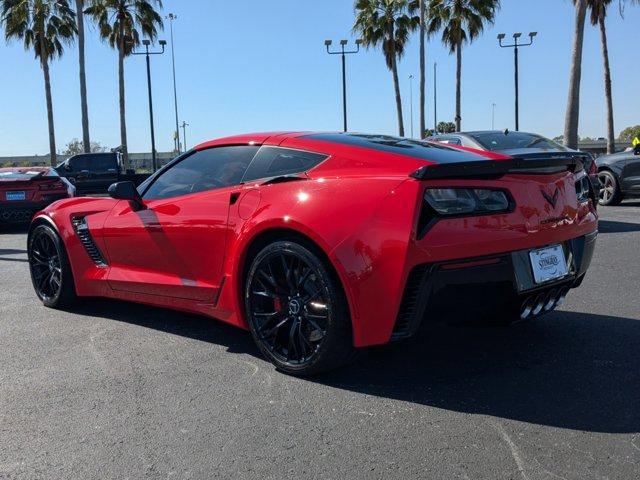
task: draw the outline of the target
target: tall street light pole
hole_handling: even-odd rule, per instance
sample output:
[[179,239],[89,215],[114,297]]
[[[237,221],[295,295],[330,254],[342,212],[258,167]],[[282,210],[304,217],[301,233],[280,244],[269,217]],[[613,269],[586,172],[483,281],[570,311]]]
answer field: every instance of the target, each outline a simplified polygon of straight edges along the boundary
[[175,126],[176,128],[174,138],[175,136],[175,149],[178,154],[181,154],[180,143],[179,125],[178,108],[177,91],[176,80],[175,57],[174,43],[173,26],[173,21],[179,18],[174,14],[169,12],[167,18],[170,22],[171,53],[172,57],[173,82],[174,96],[175,118]]
[[520,47],[526,47],[532,45],[534,37],[537,35],[537,32],[529,32],[529,43],[519,43],[519,39],[522,37],[522,33],[514,33],[513,35],[514,43],[506,45],[502,43],[506,36],[504,33],[500,33],[497,37],[499,41],[499,46],[503,48],[514,48],[514,58],[515,74],[514,78],[515,82],[515,130],[519,131],[519,55],[518,57]]
[[145,52],[132,52],[132,55],[145,55],[146,57],[147,76],[148,88],[149,110],[150,122],[152,157],[152,166],[154,173],[157,169],[157,154],[155,144],[155,138],[152,93],[151,79],[150,62],[150,55],[162,55],[165,51],[166,41],[160,39],[159,43],[163,50],[154,52],[149,51],[149,47],[151,43],[148,39],[141,41],[145,47]]
[[183,145],[185,153],[187,151],[186,134],[186,127],[190,125],[184,121],[183,120],[182,126],[181,126],[183,130]]
[[492,120],[491,125],[492,125],[491,129],[494,130],[495,130],[495,115],[496,103],[492,103]]
[[410,91],[410,124],[411,138],[414,138],[414,124],[413,117],[414,119],[413,112],[413,75],[409,75]]
[[340,50],[331,51],[332,40],[326,40],[325,44],[327,51],[330,55],[341,55],[342,59],[342,71],[343,103],[343,128],[346,133],[348,129],[347,120],[347,101],[346,97],[347,93],[346,78],[346,55],[351,54],[355,54],[359,52],[362,41],[360,38],[355,41],[356,46],[355,50],[347,50],[344,48],[348,45],[348,40],[340,40]]
[[434,63],[434,134],[436,135],[438,134],[437,121],[437,63]]

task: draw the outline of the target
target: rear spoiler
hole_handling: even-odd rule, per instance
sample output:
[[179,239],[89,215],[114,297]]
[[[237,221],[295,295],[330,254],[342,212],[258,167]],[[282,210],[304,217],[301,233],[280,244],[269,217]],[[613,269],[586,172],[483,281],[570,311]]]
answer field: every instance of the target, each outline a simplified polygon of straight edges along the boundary
[[551,173],[561,171],[567,171],[578,172],[584,169],[584,163],[588,155],[580,152],[544,153],[536,152],[517,155],[501,160],[484,160],[426,165],[415,171],[410,176],[420,180],[454,178],[501,176],[510,173],[522,174],[529,173]]

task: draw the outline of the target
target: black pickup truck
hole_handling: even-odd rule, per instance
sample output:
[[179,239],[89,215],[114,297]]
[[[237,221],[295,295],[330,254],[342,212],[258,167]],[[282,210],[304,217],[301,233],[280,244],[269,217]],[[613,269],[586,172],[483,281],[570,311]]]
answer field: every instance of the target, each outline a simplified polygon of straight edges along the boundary
[[131,171],[125,173],[122,170],[119,153],[115,152],[109,153],[99,153],[79,154],[71,157],[55,168],[60,176],[65,177],[74,184],[78,195],[90,193],[106,193],[110,185],[117,182],[127,180],[131,180],[137,185],[143,182],[149,176],[142,174],[136,174]]

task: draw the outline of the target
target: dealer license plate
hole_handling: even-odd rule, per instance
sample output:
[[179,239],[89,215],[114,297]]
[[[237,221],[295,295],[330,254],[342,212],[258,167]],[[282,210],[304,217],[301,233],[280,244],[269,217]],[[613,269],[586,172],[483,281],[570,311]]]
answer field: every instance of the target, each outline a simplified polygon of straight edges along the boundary
[[529,253],[535,282],[537,284],[544,283],[564,277],[568,274],[568,268],[563,247],[559,244],[541,249],[534,250]]
[[6,200],[9,201],[18,201],[25,200],[26,196],[25,191],[8,191],[10,192],[6,192]]

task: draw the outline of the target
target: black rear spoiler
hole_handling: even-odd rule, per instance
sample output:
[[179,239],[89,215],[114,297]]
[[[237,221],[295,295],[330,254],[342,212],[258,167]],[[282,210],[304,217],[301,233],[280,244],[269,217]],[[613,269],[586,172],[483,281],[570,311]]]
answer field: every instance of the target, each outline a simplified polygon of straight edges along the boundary
[[584,162],[588,159],[588,155],[580,152],[544,153],[531,153],[515,155],[508,159],[500,160],[484,160],[447,163],[427,165],[413,172],[410,176],[420,180],[453,178],[501,176],[510,173],[522,174],[531,173],[551,173],[561,171],[579,172],[584,169]]

